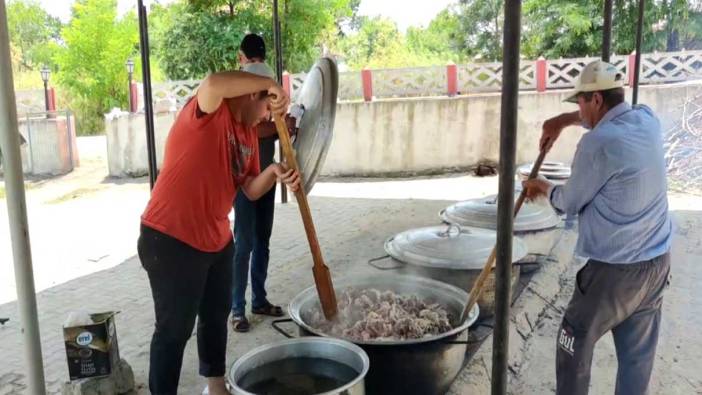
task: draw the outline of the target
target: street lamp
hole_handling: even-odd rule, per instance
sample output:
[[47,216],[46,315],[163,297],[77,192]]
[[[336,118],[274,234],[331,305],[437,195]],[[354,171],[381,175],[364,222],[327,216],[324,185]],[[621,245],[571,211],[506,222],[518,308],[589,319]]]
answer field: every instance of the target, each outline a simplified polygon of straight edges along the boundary
[[132,80],[134,69],[134,63],[132,59],[128,59],[128,60],[125,64],[127,69],[128,75],[128,83],[129,91],[128,89],[129,97],[129,112],[133,112],[134,108],[132,94]]
[[41,77],[42,79],[44,84],[45,102],[45,106],[47,113],[49,110],[49,104],[48,83],[49,77],[51,72],[49,68],[47,66],[43,66],[41,70],[40,69]]

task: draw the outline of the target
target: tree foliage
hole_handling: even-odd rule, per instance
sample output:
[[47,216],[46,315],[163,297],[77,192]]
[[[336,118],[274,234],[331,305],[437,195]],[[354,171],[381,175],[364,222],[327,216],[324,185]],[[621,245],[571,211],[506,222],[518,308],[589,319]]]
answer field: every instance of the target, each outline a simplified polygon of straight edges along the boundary
[[59,19],[49,15],[35,0],[11,0],[7,5],[8,29],[11,43],[14,48],[18,68],[28,70],[39,70],[43,65],[54,66],[53,57],[59,48],[60,32],[62,25]]
[[59,68],[58,79],[62,87],[68,91],[71,106],[78,114],[78,125],[82,133],[91,133],[103,130],[102,123],[104,114],[114,107],[125,108],[128,98],[127,72],[124,63],[138,51],[138,28],[136,15],[131,12],[117,19],[117,0],[78,0],[73,7],[71,20],[61,33],[65,46],[56,57]]
[[[263,36],[268,48],[268,61],[272,66],[275,61],[273,37],[272,3],[253,0],[227,1],[214,0],[193,0],[189,4],[182,1],[159,10],[154,13],[171,16],[169,18],[157,17],[164,21],[163,25],[157,28],[156,36],[159,42],[158,58],[168,77],[174,79],[200,78],[210,72],[237,68],[237,54],[239,43],[246,33],[253,32]],[[358,6],[358,0],[282,0],[280,4],[279,16],[281,27],[284,69],[294,72],[306,71],[331,43],[339,33],[340,26],[352,17],[354,8]]]

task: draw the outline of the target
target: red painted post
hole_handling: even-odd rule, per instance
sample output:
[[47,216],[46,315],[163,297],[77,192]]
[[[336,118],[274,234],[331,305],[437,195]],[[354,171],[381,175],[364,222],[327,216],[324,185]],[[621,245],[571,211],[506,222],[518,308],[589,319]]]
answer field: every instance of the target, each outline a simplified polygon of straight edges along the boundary
[[371,70],[367,69],[363,69],[361,74],[364,100],[368,102],[372,101],[373,94],[372,83],[372,74]]
[[447,67],[446,71],[447,79],[447,92],[448,96],[455,96],[458,92],[457,64],[450,63],[445,67]]
[[290,97],[292,93],[291,90],[290,74],[286,71],[284,71],[282,75],[282,86],[285,91]]
[[635,68],[636,58],[636,54],[634,50],[628,57],[628,65],[627,69],[628,79],[628,84],[630,87],[634,85]]
[[135,113],[137,111],[138,107],[138,87],[136,82],[132,82],[130,86],[131,106],[130,111],[131,113]]
[[55,90],[52,86],[49,90],[49,111],[56,111],[56,103]]
[[547,85],[547,78],[548,72],[547,74],[548,67],[546,59],[541,55],[536,62],[536,88],[538,92],[542,92],[546,91]]

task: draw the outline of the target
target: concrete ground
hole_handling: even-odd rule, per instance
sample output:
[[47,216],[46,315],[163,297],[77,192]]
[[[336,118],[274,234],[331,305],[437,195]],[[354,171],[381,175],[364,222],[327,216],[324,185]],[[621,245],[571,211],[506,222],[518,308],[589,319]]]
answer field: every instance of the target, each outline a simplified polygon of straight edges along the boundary
[[[81,167],[69,175],[45,181],[33,182],[27,196],[46,376],[50,393],[57,393],[67,374],[61,331],[62,323],[70,311],[81,309],[92,311],[118,310],[117,327],[121,354],[134,368],[140,393],[145,393],[149,342],[153,327],[153,306],[146,276],[134,256],[138,231],[138,218],[148,198],[148,182],[141,180],[125,182],[105,178],[104,138],[80,138]],[[323,180],[315,188],[310,203],[325,257],[335,277],[368,272],[367,260],[384,254],[383,241],[392,234],[414,227],[438,224],[438,211],[454,201],[495,193],[497,177],[481,178],[448,176],[406,180]],[[702,393],[702,377],[692,361],[700,354],[702,341],[699,331],[702,291],[695,287],[702,276],[702,270],[697,264],[702,256],[702,198],[684,195],[671,195],[671,208],[678,222],[673,265],[674,280],[666,298],[663,328],[652,386],[653,394],[678,394]],[[514,306],[510,354],[510,394],[550,393],[555,386],[553,367],[555,344],[554,335],[564,307],[572,291],[572,279],[577,263],[571,258],[575,232],[565,232],[557,244],[556,260],[542,267]],[[282,304],[312,283],[310,257],[296,204],[277,205],[272,244],[269,289],[271,300]],[[9,238],[7,225],[0,225],[0,317],[10,317],[10,322],[0,327],[0,349],[4,352],[0,368],[0,394],[23,394],[25,379]],[[456,380],[452,393],[489,393],[490,339]],[[281,335],[271,329],[268,319],[254,318],[254,329],[248,334],[230,334],[228,349],[229,362],[258,345],[281,339]],[[612,393],[616,363],[611,339],[603,339],[595,354],[592,393]],[[205,381],[197,375],[197,352],[193,338],[186,351],[181,378],[181,391],[185,394],[200,393]],[[0,202],[0,224],[7,223],[6,205]]]

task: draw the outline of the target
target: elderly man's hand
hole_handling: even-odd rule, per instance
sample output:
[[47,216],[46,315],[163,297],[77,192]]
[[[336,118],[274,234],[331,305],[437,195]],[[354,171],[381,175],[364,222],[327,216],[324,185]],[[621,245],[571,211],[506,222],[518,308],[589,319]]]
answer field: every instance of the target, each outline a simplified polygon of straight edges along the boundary
[[523,189],[526,191],[526,201],[532,201],[540,197],[546,197],[549,190],[552,185],[550,182],[540,178],[528,180],[522,182]]

